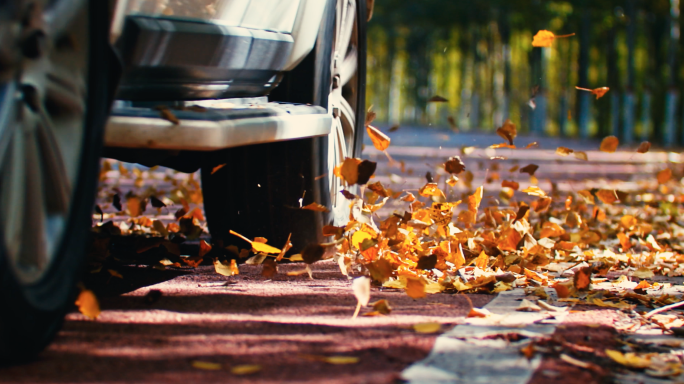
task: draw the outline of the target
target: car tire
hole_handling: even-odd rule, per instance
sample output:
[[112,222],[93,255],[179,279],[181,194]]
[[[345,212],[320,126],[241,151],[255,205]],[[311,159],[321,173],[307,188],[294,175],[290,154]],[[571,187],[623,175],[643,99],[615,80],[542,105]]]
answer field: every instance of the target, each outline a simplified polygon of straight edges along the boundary
[[[17,196],[0,186],[0,318],[0,360],[3,364],[17,362],[32,358],[52,340],[60,328],[65,315],[73,306],[88,238],[97,183],[104,125],[113,91],[108,73],[114,64],[109,47],[109,20],[107,2],[96,0],[70,1],[43,1],[32,2],[33,8],[23,7],[30,2],[10,1],[8,7],[0,10],[0,26],[20,25],[29,30],[16,37],[18,44],[0,45],[19,48],[2,52],[14,67],[5,68],[11,74],[0,81],[0,179],[6,184],[15,180],[14,190],[24,191],[23,204],[11,204]],[[37,36],[44,41],[33,44],[26,41]],[[26,255],[37,250],[41,251],[32,259]],[[38,219],[26,218],[30,214],[38,214]]]
[[[211,153],[202,169],[202,183],[206,216],[211,235],[216,243],[246,245],[243,241],[228,233],[233,230],[251,238],[266,237],[273,246],[282,246],[290,236],[294,252],[299,251],[308,245],[325,241],[321,230],[325,224],[343,225],[349,218],[349,202],[343,199],[339,179],[333,176],[333,168],[347,157],[360,156],[365,117],[366,57],[366,0],[330,0],[319,33],[315,49],[293,70],[284,74],[281,83],[269,96],[270,101],[319,105],[328,109],[336,124],[330,136],[233,148]],[[328,212],[304,210],[299,207],[317,203],[327,208]],[[346,63],[345,69],[354,67],[353,73],[340,73],[335,66],[335,56],[339,64]],[[337,35],[349,37],[347,45],[339,45]],[[346,10],[348,18],[353,9],[353,23],[340,16]],[[352,31],[340,29],[341,24],[347,25]],[[342,55],[337,51],[338,47],[346,47]],[[336,74],[345,80],[335,79]]]

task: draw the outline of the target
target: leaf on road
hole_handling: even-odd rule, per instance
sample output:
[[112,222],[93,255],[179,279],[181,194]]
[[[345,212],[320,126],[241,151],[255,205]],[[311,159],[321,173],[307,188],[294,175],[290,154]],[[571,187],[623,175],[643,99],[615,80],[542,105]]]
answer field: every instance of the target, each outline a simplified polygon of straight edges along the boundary
[[89,319],[94,320],[98,318],[101,312],[100,307],[98,300],[93,291],[83,288],[82,288],[80,293],[75,303],[81,313]]
[[262,366],[257,364],[249,364],[247,365],[240,365],[234,366],[230,368],[230,372],[235,375],[248,375],[256,373],[262,370]]
[[219,274],[226,276],[233,276],[239,274],[239,270],[237,265],[236,260],[224,261],[226,262],[220,261],[218,258],[214,258],[213,263],[214,263],[215,271]]
[[436,322],[424,322],[426,323],[421,323],[413,324],[412,326],[413,330],[417,333],[424,334],[432,334],[437,333],[441,331],[441,324]]
[[203,361],[196,361],[196,360],[191,362],[191,366],[197,369],[206,370],[220,370],[222,369],[222,365],[218,363],[209,362]]

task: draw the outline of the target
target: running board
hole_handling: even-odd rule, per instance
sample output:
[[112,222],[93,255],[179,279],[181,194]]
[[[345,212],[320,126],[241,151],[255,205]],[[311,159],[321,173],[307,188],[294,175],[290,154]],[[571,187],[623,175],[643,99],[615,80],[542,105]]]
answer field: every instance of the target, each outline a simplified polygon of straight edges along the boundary
[[227,100],[221,101],[216,100],[180,104],[180,107],[137,107],[127,106],[121,102],[116,103],[108,120],[105,133],[105,146],[109,147],[178,150],[213,151],[226,148],[328,135],[332,126],[332,118],[324,108],[316,106],[268,102],[263,102],[236,104]]

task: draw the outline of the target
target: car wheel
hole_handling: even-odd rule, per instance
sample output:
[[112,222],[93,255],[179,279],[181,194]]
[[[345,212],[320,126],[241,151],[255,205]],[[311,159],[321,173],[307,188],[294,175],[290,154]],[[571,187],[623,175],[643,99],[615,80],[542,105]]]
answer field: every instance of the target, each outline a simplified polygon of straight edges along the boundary
[[0,8],[0,306],[0,356],[3,361],[27,359],[42,350],[58,331],[66,311],[73,306],[75,289],[90,226],[102,141],[102,130],[107,114],[109,91],[107,74],[108,30],[100,26],[108,24],[106,2],[95,0],[5,1]]
[[[294,252],[310,244],[323,241],[322,229],[325,224],[343,225],[349,219],[349,203],[340,192],[342,187],[339,179],[333,175],[333,168],[347,157],[360,156],[365,116],[366,48],[366,0],[331,0],[320,30],[316,47],[295,69],[285,74],[280,84],[269,96],[269,100],[325,106],[333,117],[332,133],[325,137],[240,147],[212,153],[202,171],[205,210],[209,228],[213,238],[227,244],[239,243],[239,239],[228,234],[231,229],[251,238],[259,236],[266,237],[275,246],[284,244],[290,235]],[[329,212],[318,212],[299,208],[313,202],[326,206]]]

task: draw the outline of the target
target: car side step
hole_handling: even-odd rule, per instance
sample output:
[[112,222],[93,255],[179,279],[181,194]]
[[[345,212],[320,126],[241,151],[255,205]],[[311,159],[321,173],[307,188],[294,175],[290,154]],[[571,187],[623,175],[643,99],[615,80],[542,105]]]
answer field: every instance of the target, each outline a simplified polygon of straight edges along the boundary
[[106,126],[105,137],[105,146],[110,147],[208,151],[240,146],[322,136],[329,134],[332,126],[332,118],[324,108],[317,106],[269,102],[263,101],[264,97],[253,99],[235,99],[178,103],[169,107],[132,106],[123,102],[116,102]]

